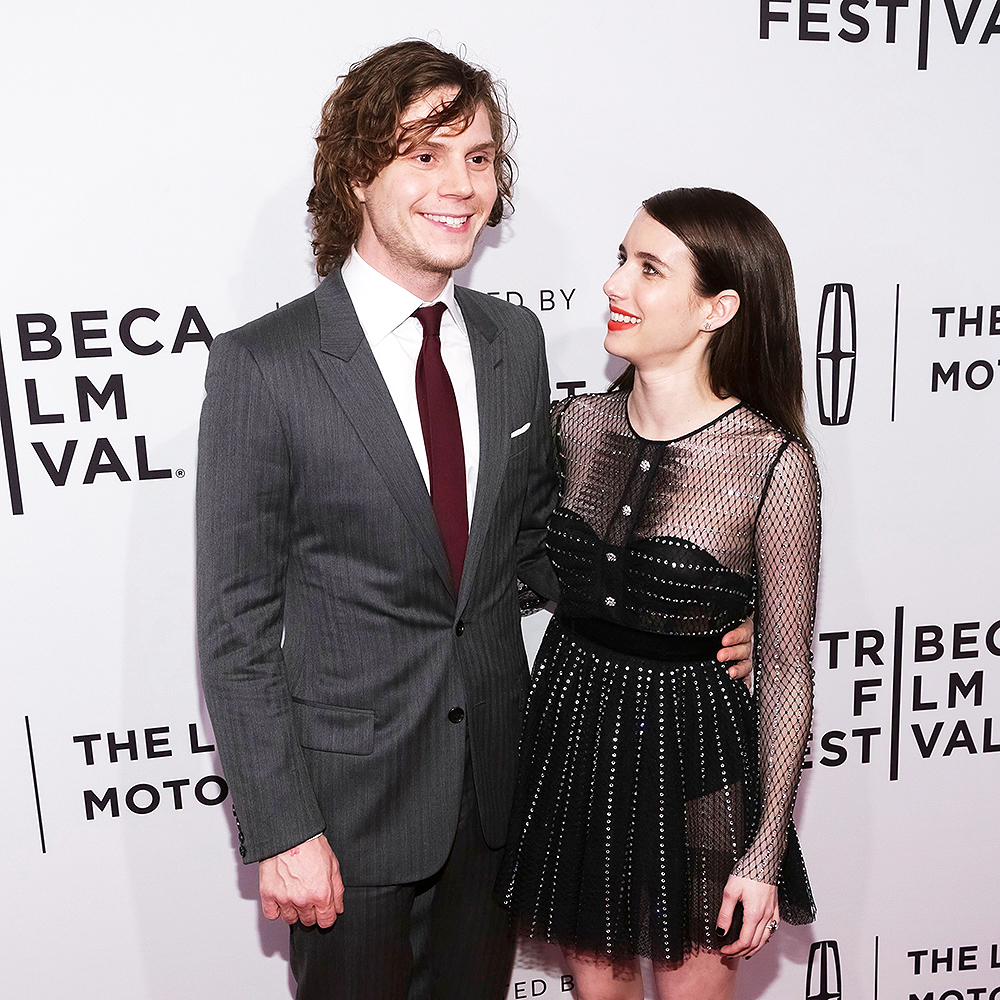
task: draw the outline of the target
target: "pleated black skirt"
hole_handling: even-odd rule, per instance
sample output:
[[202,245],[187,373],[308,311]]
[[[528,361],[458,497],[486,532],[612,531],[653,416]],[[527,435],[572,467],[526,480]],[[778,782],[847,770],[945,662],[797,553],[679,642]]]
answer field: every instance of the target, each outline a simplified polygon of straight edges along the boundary
[[[637,956],[675,963],[693,951],[719,948],[715,929],[725,883],[754,830],[757,810],[757,753],[752,701],[744,682],[730,679],[724,666],[714,660],[666,662],[611,651],[552,619],[536,660],[521,743],[519,774],[507,851],[497,890],[521,934],[623,961]],[[794,830],[790,830],[779,892],[782,920],[807,923],[815,913]]]

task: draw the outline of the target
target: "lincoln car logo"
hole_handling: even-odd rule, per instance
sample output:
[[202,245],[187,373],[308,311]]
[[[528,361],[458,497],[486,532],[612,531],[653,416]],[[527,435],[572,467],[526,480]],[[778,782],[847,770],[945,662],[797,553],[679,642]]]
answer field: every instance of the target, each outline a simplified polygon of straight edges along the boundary
[[841,1000],[841,969],[837,942],[832,940],[813,942],[809,955],[807,977],[806,1000]]
[[856,315],[852,284],[829,284],[824,287],[819,317],[816,363],[818,399],[821,425],[843,425],[849,421],[854,391],[856,362]]

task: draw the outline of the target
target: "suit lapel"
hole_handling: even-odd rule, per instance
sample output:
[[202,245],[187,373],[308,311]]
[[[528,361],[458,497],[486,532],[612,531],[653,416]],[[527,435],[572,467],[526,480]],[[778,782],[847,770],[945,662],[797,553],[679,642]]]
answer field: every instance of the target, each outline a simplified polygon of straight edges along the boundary
[[471,519],[469,540],[458,598],[457,615],[462,613],[468,601],[478,565],[490,527],[505,469],[509,445],[506,382],[501,331],[464,288],[456,287],[456,297],[469,333],[476,383],[477,405],[479,420],[480,454],[474,508]]
[[[320,348],[312,352],[325,379],[357,433],[362,443],[445,585],[454,593],[448,562],[424,479],[388,389],[358,320],[338,269],[329,274],[315,291],[320,323]],[[482,424],[482,404],[480,400],[480,420]],[[479,366],[476,370],[478,391]]]

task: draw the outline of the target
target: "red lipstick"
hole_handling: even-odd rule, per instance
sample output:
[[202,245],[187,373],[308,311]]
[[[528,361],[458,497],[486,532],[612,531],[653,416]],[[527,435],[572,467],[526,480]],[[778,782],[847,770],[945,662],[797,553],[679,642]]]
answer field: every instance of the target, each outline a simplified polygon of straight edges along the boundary
[[[608,322],[607,327],[609,332],[616,332],[634,327],[639,324],[635,322],[623,322],[611,318]],[[630,313],[618,306],[612,306],[611,309],[612,314],[622,315],[636,321],[641,322],[641,318]]]

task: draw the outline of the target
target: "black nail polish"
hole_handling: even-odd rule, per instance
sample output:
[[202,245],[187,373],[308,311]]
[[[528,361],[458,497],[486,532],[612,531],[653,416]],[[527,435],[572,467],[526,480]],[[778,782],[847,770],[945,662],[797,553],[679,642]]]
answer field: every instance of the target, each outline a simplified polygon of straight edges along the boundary
[[724,937],[726,932],[723,928],[717,926],[715,929],[715,933],[720,937]]

